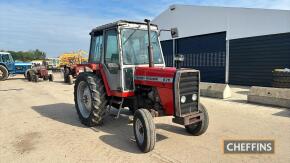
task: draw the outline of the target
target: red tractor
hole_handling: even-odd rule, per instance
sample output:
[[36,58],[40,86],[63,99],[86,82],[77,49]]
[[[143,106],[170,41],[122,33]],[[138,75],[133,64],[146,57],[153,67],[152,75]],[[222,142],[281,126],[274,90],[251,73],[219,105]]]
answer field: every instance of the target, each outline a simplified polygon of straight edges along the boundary
[[63,70],[64,82],[69,84],[71,85],[73,84],[76,77],[82,72],[86,71],[85,69],[87,68],[87,64],[75,64],[77,65],[73,65],[67,66],[66,64],[63,68]]
[[27,70],[25,73],[25,76],[28,80],[29,81],[39,82],[40,78],[42,78],[44,80],[54,81],[54,76],[52,72],[52,70],[46,70],[48,69],[44,66],[36,66],[32,68]]
[[66,64],[63,69],[64,82],[69,84],[73,84],[74,80],[74,77],[75,79],[77,75],[78,75],[76,71],[75,71],[77,67],[77,65],[67,66]]
[[[146,152],[153,150],[156,140],[155,124],[152,117],[165,116],[173,116],[172,122],[185,126],[186,131],[193,135],[197,136],[205,133],[208,127],[208,114],[205,107],[200,103],[199,86],[200,75],[199,70],[170,67],[165,67],[164,60],[158,35],[158,29],[156,25],[152,24],[146,18],[144,22],[119,21],[94,28],[91,32],[91,43],[89,57],[89,63],[85,65],[81,65],[78,69],[84,71],[77,76],[74,88],[74,95],[75,107],[81,122],[87,126],[95,126],[101,124],[104,116],[112,107],[120,109],[115,117],[119,117],[122,108],[127,107],[134,113],[133,124],[133,129],[137,145],[141,151]],[[179,57],[180,61],[183,58]]]

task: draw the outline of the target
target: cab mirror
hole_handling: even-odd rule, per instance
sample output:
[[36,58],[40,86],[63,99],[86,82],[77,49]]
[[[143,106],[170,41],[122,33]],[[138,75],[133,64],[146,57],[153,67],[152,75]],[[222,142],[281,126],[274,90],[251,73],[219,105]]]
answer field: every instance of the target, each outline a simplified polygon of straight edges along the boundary
[[178,32],[178,28],[171,28],[170,30],[168,29],[162,29],[158,30],[158,36],[160,36],[162,31],[166,31],[169,32],[170,31],[172,39],[173,38],[179,37]]
[[170,32],[171,30],[171,36],[172,38],[176,38],[179,37],[178,34],[178,29],[176,28],[171,28]]

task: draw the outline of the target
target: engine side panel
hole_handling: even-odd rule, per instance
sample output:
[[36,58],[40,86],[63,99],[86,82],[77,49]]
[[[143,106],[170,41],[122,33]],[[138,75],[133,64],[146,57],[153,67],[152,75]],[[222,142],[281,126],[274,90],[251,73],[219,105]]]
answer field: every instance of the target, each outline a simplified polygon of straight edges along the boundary
[[166,115],[174,115],[174,99],[173,90],[169,88],[157,88],[158,93],[160,97],[161,104],[163,107],[164,111]]
[[176,68],[166,67],[137,67],[135,70],[135,80],[134,78],[135,85],[141,85],[150,86],[156,88],[158,92],[158,94],[160,98],[160,102],[166,115],[174,115],[174,97],[173,92],[174,84],[173,84],[176,71]]
[[175,68],[163,67],[136,67],[135,71],[135,75],[134,79],[135,85],[139,85],[137,84],[143,85],[156,87],[173,88],[173,81],[176,70]]

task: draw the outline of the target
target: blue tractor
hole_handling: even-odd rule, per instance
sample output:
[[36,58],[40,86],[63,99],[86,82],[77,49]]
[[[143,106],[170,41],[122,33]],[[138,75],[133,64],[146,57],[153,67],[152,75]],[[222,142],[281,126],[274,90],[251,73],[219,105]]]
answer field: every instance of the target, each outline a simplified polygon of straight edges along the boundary
[[16,74],[24,74],[25,77],[28,69],[31,69],[32,65],[31,63],[27,63],[17,62],[14,61],[13,58],[10,53],[6,52],[0,52],[0,81],[6,80],[9,76],[14,76]]

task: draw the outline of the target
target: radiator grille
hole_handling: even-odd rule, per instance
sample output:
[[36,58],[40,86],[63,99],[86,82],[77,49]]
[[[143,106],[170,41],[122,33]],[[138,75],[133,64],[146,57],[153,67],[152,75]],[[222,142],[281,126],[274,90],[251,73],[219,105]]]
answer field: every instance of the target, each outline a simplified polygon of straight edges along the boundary
[[[179,111],[180,115],[184,115],[189,113],[198,111],[198,99],[195,101],[192,100],[192,95],[195,94],[196,94],[198,98],[199,94],[199,72],[197,71],[184,71],[183,73],[181,69],[180,71],[179,80],[176,80],[176,82],[180,81],[179,82],[177,85],[178,87],[179,88],[175,90],[180,92],[177,92],[177,96],[179,96],[175,99],[178,100],[179,108],[176,109],[180,109]],[[181,103],[180,101],[182,96],[185,96],[186,98],[186,99],[185,103]]]

